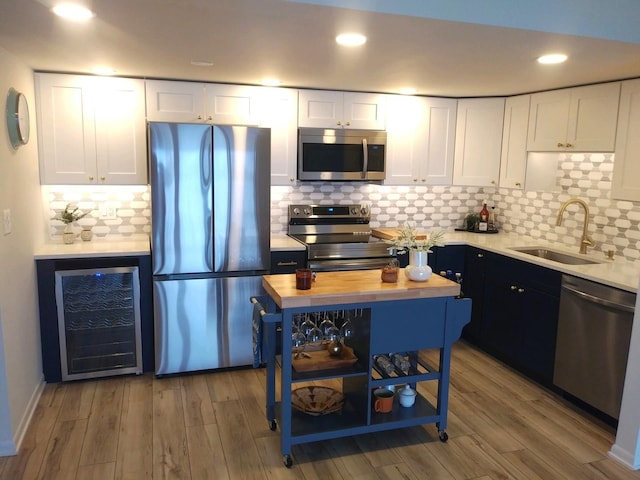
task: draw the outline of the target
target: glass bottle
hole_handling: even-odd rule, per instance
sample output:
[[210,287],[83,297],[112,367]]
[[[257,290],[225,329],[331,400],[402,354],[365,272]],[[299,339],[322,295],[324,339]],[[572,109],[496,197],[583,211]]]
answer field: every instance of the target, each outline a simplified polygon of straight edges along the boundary
[[480,219],[478,227],[479,227],[479,231],[487,231],[488,229],[489,212],[487,206],[487,200],[483,201],[483,205],[479,215]]

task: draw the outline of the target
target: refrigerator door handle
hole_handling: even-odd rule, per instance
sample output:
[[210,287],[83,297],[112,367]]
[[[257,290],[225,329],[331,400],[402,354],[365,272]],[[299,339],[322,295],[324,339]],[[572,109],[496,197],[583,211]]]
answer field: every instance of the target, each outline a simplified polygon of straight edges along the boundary
[[205,231],[205,260],[209,271],[214,272],[214,256],[213,233],[214,226],[213,211],[213,167],[212,163],[213,157],[213,133],[210,129],[208,134],[203,137],[200,156],[200,172],[201,186],[204,201],[207,202],[206,209],[206,223],[208,227]]

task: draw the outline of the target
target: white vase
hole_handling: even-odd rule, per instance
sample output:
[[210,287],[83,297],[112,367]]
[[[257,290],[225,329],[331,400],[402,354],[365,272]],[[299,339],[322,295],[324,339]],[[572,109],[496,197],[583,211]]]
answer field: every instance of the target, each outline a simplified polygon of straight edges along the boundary
[[65,225],[62,238],[64,244],[70,244],[74,243],[75,237],[76,235],[73,230],[73,226],[69,223],[67,224],[65,224]]
[[409,263],[405,269],[405,275],[409,280],[421,282],[428,280],[432,273],[432,269],[428,264],[428,251],[409,250]]

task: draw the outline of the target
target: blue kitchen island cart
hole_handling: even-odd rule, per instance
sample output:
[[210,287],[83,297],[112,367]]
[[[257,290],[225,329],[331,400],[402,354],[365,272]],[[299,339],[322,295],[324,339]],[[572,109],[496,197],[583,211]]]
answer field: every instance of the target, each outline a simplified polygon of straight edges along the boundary
[[[283,461],[288,468],[292,465],[291,449],[293,445],[347,436],[432,423],[436,424],[441,442],[446,440],[449,382],[452,344],[460,337],[462,329],[470,320],[471,300],[457,298],[461,287],[456,283],[434,274],[427,282],[411,282],[400,272],[398,283],[382,283],[379,270],[319,272],[310,290],[295,290],[295,274],[269,275],[263,277],[263,286],[268,295],[253,299],[257,353],[266,365],[266,413],[270,428],[275,431],[279,426]],[[336,365],[330,361],[303,368],[306,357],[311,363],[317,355],[296,356],[290,339],[294,328],[294,319],[307,318],[333,318],[335,322],[350,320],[352,334],[344,339],[344,345],[357,358],[344,365]],[[302,411],[291,406],[296,384],[323,380],[339,381],[343,387],[341,408],[330,413]],[[437,381],[437,398],[434,406],[419,392],[412,407],[401,407],[397,397],[390,413],[377,413],[374,408],[373,390],[382,387],[409,385],[415,390],[419,382]],[[383,368],[378,356],[404,358],[404,365]],[[431,366],[420,352],[439,349],[438,366]],[[280,400],[275,397],[278,378],[280,382]],[[281,342],[281,353],[276,349]]]

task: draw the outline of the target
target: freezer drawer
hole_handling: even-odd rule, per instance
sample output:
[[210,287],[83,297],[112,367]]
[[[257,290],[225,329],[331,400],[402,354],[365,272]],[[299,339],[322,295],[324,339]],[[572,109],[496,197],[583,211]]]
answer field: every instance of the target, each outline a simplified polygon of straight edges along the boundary
[[252,333],[252,304],[249,297],[264,294],[261,276],[205,278],[154,281],[154,306],[156,373],[158,375],[248,365],[253,364]]

